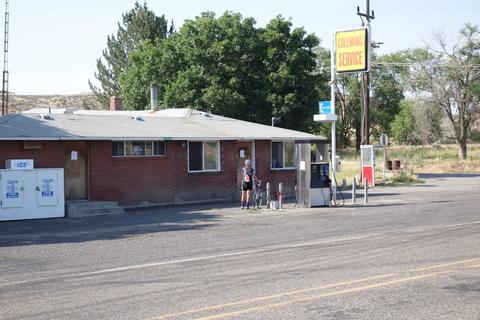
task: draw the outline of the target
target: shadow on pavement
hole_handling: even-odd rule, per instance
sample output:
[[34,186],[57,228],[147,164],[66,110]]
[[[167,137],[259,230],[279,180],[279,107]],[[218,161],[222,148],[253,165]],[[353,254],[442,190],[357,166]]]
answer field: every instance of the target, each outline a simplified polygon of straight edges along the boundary
[[480,177],[480,174],[457,174],[439,173],[422,173],[416,175],[421,179],[429,179],[448,178],[463,178]]
[[406,206],[409,204],[401,203],[384,203],[364,204],[359,201],[358,204],[354,205],[351,205],[351,204],[347,207],[364,208],[372,208],[391,207]]
[[[374,192],[370,189],[369,188],[368,197],[392,196],[400,195],[400,193]],[[343,194],[338,193],[337,195],[337,199],[342,199],[342,194],[346,201],[348,199],[349,201],[352,197],[352,193],[351,190],[349,191],[342,191],[342,193]],[[356,198],[359,198],[364,196],[364,191],[362,190],[364,189],[360,190],[357,189],[356,194]]]
[[162,208],[154,208],[131,211],[126,214],[95,216],[77,219],[73,218],[44,219],[0,222],[0,247],[11,246],[36,245],[62,243],[76,243],[99,240],[112,240],[126,238],[138,235],[163,232],[194,230],[201,230],[216,225],[215,221],[220,220],[220,215],[205,210],[216,208],[227,208],[228,204],[210,204],[210,205]]

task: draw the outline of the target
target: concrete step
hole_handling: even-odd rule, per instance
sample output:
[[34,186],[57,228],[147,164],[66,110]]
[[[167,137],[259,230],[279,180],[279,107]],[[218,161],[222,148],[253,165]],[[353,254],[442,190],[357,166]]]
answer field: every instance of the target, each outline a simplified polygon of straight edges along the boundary
[[66,216],[72,218],[76,218],[92,216],[101,215],[109,215],[120,214],[125,213],[124,209],[119,206],[117,202],[107,201],[84,201],[82,202],[72,202],[66,204]]

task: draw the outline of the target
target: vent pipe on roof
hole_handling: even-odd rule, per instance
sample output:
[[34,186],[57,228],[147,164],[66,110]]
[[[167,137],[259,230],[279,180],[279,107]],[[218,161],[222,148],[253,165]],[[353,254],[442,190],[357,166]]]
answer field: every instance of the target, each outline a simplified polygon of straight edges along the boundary
[[150,91],[151,95],[150,106],[151,111],[156,111],[158,108],[158,97],[157,86],[153,84],[151,85],[150,86]]

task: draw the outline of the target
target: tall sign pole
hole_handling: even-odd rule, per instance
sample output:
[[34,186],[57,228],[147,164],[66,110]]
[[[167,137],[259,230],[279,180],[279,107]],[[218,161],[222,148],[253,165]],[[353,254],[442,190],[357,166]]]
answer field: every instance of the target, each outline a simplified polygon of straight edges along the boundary
[[8,61],[8,45],[9,23],[9,2],[10,1],[6,0],[5,13],[5,19],[4,42],[4,66],[3,70],[2,93],[2,115],[8,114],[9,91],[9,87],[8,80],[9,82]]
[[[331,159],[333,176],[332,183],[332,200],[335,205],[336,203],[336,192],[337,194],[336,185],[336,121],[333,121],[331,128],[331,140],[332,146],[331,144],[332,150]],[[335,93],[336,79],[335,56],[335,44],[336,40],[334,35],[332,40],[331,53],[331,79],[330,83],[331,87],[331,113],[335,116]]]
[[322,123],[331,123],[331,160],[333,177],[332,184],[332,199],[334,206],[336,202],[336,193],[337,189],[336,182],[336,173],[337,169],[336,156],[336,122],[337,118],[335,112],[335,102],[336,80],[337,74],[348,73],[368,72],[370,68],[370,37],[368,28],[362,27],[363,28],[352,29],[341,31],[337,31],[334,35],[331,50],[331,77],[330,81],[331,91],[331,97],[329,102],[325,101],[321,102],[320,109],[324,103],[329,103],[331,108],[327,113],[320,110],[320,114],[314,114],[314,121]]
[[[361,145],[369,145],[369,119],[370,97],[370,79],[369,70],[362,75],[363,100],[363,104],[361,127]],[[371,40],[371,28],[370,21],[375,19],[374,11],[370,11],[370,1],[366,0],[366,13],[361,13],[359,7],[357,7],[357,14],[361,17],[365,17],[367,21],[366,26],[368,33],[368,45],[370,46]],[[370,65],[371,58],[370,47],[368,49],[368,62]]]

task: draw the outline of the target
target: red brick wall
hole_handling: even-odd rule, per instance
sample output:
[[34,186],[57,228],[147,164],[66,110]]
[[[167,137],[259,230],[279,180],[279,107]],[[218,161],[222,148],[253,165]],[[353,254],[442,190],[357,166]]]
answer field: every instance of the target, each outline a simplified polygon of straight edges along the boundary
[[235,155],[233,142],[221,142],[221,172],[188,173],[187,141],[168,141],[166,146],[167,150],[165,157],[112,157],[112,143],[108,141],[90,143],[90,199],[95,200],[111,200],[123,203],[132,203],[144,201],[157,202],[177,202],[197,200],[224,199],[234,197],[236,181],[236,171],[234,159]]
[[176,158],[175,165],[175,201],[179,201],[213,199],[227,199],[235,197],[236,187],[236,159],[235,142],[231,141],[222,141],[220,146],[221,150],[221,172],[212,172],[188,173],[187,141],[183,142],[175,142],[170,144],[175,146],[175,154]]
[[[236,176],[239,169],[236,165],[237,150],[235,141],[221,141],[221,172],[203,173],[188,173],[187,146],[187,141],[167,141],[167,154],[163,157],[112,157],[112,143],[108,141],[90,141],[89,146],[89,190],[90,200],[103,200],[117,201],[121,203],[137,203],[142,201],[159,202],[178,202],[196,200],[235,198],[236,192]],[[0,168],[5,168],[5,159],[34,159],[35,168],[63,168],[65,155],[63,141],[43,141],[43,149],[35,150],[24,150],[21,141],[0,141]],[[295,170],[271,170],[271,141],[256,141],[256,162],[257,176],[263,181],[271,183],[273,195],[277,190],[278,182],[283,182],[284,188],[288,195],[293,195],[295,182]]]
[[117,201],[123,203],[132,203],[144,201],[157,202],[169,202],[173,201],[173,170],[175,158],[175,153],[172,147],[171,143],[167,143],[166,156],[144,157],[112,157],[112,141],[95,141],[90,143],[90,159],[89,163],[90,197],[91,200],[104,200]]
[[295,191],[296,169],[271,170],[271,141],[262,140],[260,141],[255,141],[256,163],[256,171],[258,179],[264,182],[270,182],[271,185],[272,199],[278,190],[278,183],[282,182],[283,184],[284,191],[288,197],[295,196]]
[[63,143],[59,141],[43,141],[42,145],[42,149],[31,149],[23,150],[23,141],[0,141],[0,169],[5,169],[5,160],[10,159],[34,159],[34,168],[63,168],[64,166],[65,153]]

